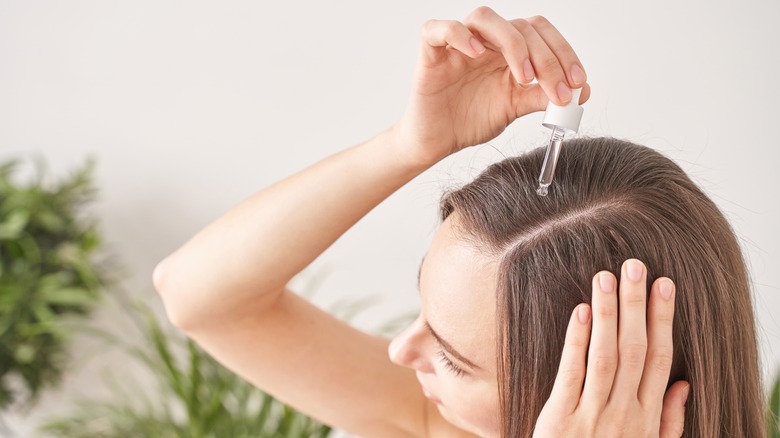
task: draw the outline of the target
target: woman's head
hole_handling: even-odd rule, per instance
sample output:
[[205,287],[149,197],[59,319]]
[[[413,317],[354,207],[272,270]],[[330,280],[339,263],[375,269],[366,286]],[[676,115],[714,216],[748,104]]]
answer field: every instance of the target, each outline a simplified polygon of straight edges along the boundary
[[[416,369],[421,382],[444,403],[438,407],[444,417],[462,428],[489,436],[529,436],[553,385],[570,313],[577,304],[590,301],[591,277],[600,270],[610,270],[619,278],[621,263],[630,257],[642,260],[648,268],[648,288],[657,277],[666,276],[675,281],[674,360],[670,381],[684,379],[692,384],[686,412],[686,434],[700,436],[759,436],[762,431],[762,399],[753,313],[746,268],[733,232],[720,211],[673,162],[649,148],[611,138],[579,138],[566,141],[548,197],[536,195],[536,179],[543,160],[543,148],[493,164],[470,184],[444,195],[441,202],[442,225],[423,264],[421,275],[422,313],[416,322],[393,342],[394,360]],[[440,336],[485,364],[484,373],[458,377],[448,374],[437,361],[438,346],[425,323],[442,332]]]

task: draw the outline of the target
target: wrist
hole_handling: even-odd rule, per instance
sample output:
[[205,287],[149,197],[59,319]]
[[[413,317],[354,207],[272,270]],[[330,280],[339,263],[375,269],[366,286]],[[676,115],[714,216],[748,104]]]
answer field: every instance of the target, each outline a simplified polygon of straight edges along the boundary
[[397,122],[383,133],[388,136],[387,137],[396,159],[400,161],[405,166],[411,170],[417,171],[421,173],[436,164],[449,155],[434,154],[430,152],[431,148],[426,148],[425,145],[417,144],[409,139],[410,136],[404,134],[404,127]]

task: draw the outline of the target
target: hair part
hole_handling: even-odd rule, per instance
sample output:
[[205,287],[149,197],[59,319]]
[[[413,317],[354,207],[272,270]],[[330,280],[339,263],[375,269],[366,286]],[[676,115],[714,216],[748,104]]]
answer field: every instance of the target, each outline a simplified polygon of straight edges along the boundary
[[547,197],[540,197],[535,190],[545,151],[541,148],[491,165],[471,183],[443,195],[439,209],[442,221],[457,211],[456,227],[462,237],[484,252],[499,258],[497,304],[498,378],[502,437],[531,436],[536,420],[551,392],[559,364],[569,317],[577,304],[591,301],[591,279],[598,271],[609,270],[619,278],[621,265],[628,257],[642,260],[647,267],[647,289],[660,275],[673,279],[676,289],[673,329],[674,357],[669,383],[683,379],[690,383],[683,436],[764,436],[763,402],[753,306],[746,266],[733,230],[720,210],[675,163],[652,149],[614,138],[574,138],[565,143],[558,162],[555,180]]

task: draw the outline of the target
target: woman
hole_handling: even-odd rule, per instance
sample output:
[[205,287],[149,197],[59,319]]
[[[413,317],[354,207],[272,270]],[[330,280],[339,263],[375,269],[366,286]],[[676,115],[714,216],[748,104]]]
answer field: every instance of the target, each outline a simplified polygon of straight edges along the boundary
[[[677,294],[669,277],[653,281],[648,301],[647,286],[658,273],[680,275],[686,287],[701,279],[656,256],[645,238],[634,245],[630,229],[609,242],[598,235],[600,205],[597,186],[590,192],[580,184],[587,154],[562,162],[550,198],[517,197],[529,175],[514,172],[540,165],[537,154],[499,164],[468,188],[444,198],[443,221],[421,270],[422,312],[415,324],[393,341],[360,332],[298,297],[285,285],[357,221],[397,189],[446,156],[498,136],[515,118],[544,109],[549,101],[565,105],[571,98],[571,88],[583,88],[581,103],[591,95],[581,63],[565,39],[542,16],[508,21],[482,6],[462,22],[430,20],[425,24],[413,93],[401,121],[370,140],[336,154],[252,196],[205,228],[157,266],[153,278],[171,320],[226,366],[269,393],[324,422],[366,437],[567,436],[681,436],[685,419],[710,431],[713,409],[700,409],[705,374],[696,374],[703,361],[685,354],[718,354],[725,349],[686,344],[688,327],[672,324]],[[745,385],[747,407],[725,422],[746,432],[756,408],[751,400],[757,390],[752,325],[735,331],[746,341],[745,378],[727,380],[729,392],[737,380]],[[623,265],[619,281],[608,269],[616,269],[615,261],[636,254],[651,262],[649,269],[633,258]],[[676,378],[690,379],[696,405],[683,414],[689,384],[681,379],[667,388],[671,370]],[[750,316],[741,292],[734,302],[738,318]],[[576,226],[597,230],[577,242]],[[585,244],[596,244],[598,251],[580,260]],[[542,216],[561,208],[570,213],[560,216]],[[727,273],[740,274],[741,265],[733,265]],[[593,276],[592,294],[583,275]],[[734,371],[733,354],[724,369]],[[727,277],[739,286],[743,277]]]
[[[477,399],[494,406],[496,395],[500,400],[501,422],[495,427],[505,436],[530,436],[556,379],[554,364],[560,362],[567,317],[580,302],[590,302],[608,320],[610,337],[600,338],[599,318],[595,317],[584,393],[590,384],[599,386],[601,366],[615,386],[626,381],[638,382],[641,376],[615,369],[612,359],[600,360],[605,338],[614,343],[615,301],[605,308],[603,299],[613,296],[615,280],[608,271],[598,274],[591,290],[587,282],[599,268],[621,273],[619,363],[645,362],[645,342],[624,339],[634,333],[639,341],[644,328],[644,286],[662,273],[674,279],[660,278],[650,297],[675,302],[676,309],[650,306],[649,345],[668,347],[652,337],[660,335],[652,321],[655,311],[656,323],[670,322],[674,311],[673,355],[658,354],[642,375],[638,389],[639,401],[661,398],[671,366],[671,381],[688,380],[692,394],[685,413],[686,436],[706,437],[725,436],[763,437],[763,406],[754,318],[747,273],[737,240],[724,216],[677,165],[649,148],[610,138],[568,140],[558,162],[554,191],[544,198],[536,194],[536,179],[546,151],[542,148],[492,165],[469,184],[444,196],[441,203],[442,224],[424,261],[420,282],[423,293],[423,315],[393,342],[394,361],[426,372],[424,366],[414,362],[425,346],[420,334],[434,327],[457,340],[468,352],[458,351],[480,365],[496,357],[498,390],[485,384],[479,371],[463,385],[447,385],[422,373],[423,383],[449,406],[450,400]],[[608,396],[632,416],[643,406],[630,406],[637,392],[624,395],[615,387]],[[489,424],[472,411],[463,411],[451,421],[468,420],[468,424]],[[452,372],[463,376],[467,371],[443,358]],[[547,422],[561,421],[558,415],[545,413]],[[483,345],[492,330],[496,345]],[[639,257],[647,267],[632,258],[621,267],[623,259]],[[443,408],[442,415],[452,414],[452,409]]]

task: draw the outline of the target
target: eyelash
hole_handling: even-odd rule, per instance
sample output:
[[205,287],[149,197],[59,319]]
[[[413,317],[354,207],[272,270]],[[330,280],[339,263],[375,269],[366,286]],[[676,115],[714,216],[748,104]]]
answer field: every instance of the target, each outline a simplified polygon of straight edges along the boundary
[[456,377],[462,376],[465,372],[464,370],[456,365],[445,355],[443,350],[441,350],[437,353],[447,369],[454,373]]

